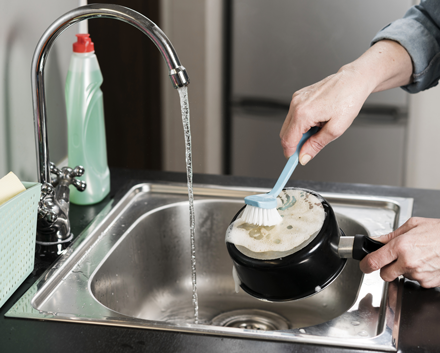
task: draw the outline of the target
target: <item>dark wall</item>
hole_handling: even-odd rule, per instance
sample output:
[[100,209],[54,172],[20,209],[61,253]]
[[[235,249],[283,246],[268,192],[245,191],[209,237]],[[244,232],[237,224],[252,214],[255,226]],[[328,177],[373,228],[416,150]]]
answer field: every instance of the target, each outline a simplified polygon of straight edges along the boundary
[[[134,27],[120,21],[105,19],[94,19],[89,22],[89,29],[104,79],[102,89],[104,96],[105,118],[108,156],[108,163],[110,167],[160,170],[162,166],[160,89],[163,79],[160,68],[161,56],[154,44],[147,37]],[[128,7],[145,15],[159,26],[159,0],[113,0],[112,3]],[[94,0],[93,3],[108,3],[108,0]]]

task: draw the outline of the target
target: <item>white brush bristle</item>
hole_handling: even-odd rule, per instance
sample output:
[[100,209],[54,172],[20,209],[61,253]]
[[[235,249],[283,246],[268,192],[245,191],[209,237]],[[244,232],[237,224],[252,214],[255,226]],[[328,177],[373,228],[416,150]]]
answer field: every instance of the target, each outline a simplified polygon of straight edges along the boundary
[[253,206],[247,205],[244,210],[241,218],[244,222],[261,226],[271,226],[279,224],[282,222],[282,218],[276,208],[269,209],[265,209]]

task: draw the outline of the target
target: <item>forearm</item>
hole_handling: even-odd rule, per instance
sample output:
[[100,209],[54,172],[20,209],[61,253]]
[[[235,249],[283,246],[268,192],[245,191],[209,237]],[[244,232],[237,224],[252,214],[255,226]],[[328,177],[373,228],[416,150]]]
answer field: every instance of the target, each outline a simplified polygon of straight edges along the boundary
[[350,71],[359,74],[360,79],[370,93],[377,92],[406,85],[410,83],[413,70],[413,66],[411,58],[406,50],[399,44],[393,41],[387,40],[383,40],[378,42],[371,47],[360,57],[356,60],[342,67],[339,72]]

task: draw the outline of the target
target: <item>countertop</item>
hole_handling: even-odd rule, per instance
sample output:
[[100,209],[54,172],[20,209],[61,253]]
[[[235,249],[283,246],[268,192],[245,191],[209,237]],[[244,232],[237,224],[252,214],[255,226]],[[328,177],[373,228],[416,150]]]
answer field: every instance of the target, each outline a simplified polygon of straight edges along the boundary
[[[358,350],[300,344],[252,340],[170,332],[69,323],[6,318],[3,316],[39,277],[51,263],[37,260],[34,270],[8,301],[0,309],[0,353],[51,352],[189,352],[323,352],[361,352]],[[423,289],[416,282],[405,280],[402,304],[402,312],[399,336],[399,352],[431,352],[440,351],[440,289]],[[413,216],[440,218],[440,191],[371,185],[296,181],[291,180],[288,185],[308,188],[320,192],[335,192],[352,194],[405,197],[414,198]],[[161,181],[186,182],[186,175],[182,173],[160,172],[155,171],[111,169],[111,193],[103,202],[92,206],[71,206],[71,220],[73,233],[77,236],[113,197],[117,198],[133,184],[148,181]],[[275,180],[227,176],[195,174],[193,183],[231,186],[272,187]]]

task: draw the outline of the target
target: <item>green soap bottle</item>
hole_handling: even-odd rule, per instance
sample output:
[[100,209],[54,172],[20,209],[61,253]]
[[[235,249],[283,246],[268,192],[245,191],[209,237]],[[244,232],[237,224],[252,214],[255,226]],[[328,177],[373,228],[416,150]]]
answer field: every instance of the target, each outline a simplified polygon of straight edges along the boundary
[[85,181],[87,186],[85,191],[80,192],[74,187],[70,186],[70,201],[75,204],[82,205],[88,205],[97,203],[104,199],[110,190],[110,176],[107,159],[103,99],[103,95],[100,88],[103,79],[94,50],[94,45],[90,38],[89,34],[77,34],[77,42],[73,44],[73,52],[67,77],[65,89],[65,93],[68,127],[68,163],[72,168],[78,165],[85,167],[85,173],[80,179]]

